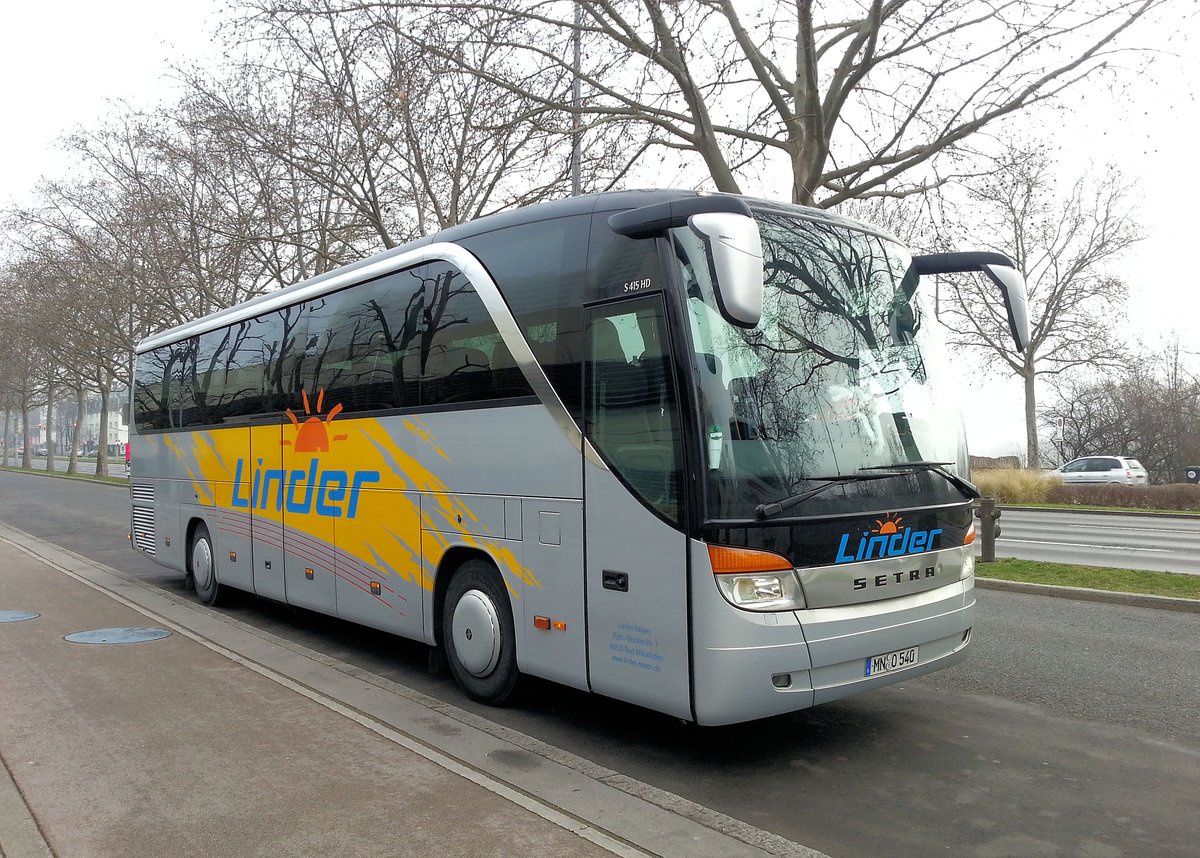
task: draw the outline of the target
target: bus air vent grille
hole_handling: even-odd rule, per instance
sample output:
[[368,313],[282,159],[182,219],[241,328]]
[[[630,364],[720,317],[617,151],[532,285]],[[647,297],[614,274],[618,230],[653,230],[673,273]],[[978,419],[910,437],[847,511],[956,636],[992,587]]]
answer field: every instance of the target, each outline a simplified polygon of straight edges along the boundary
[[155,529],[154,512],[153,508],[134,506],[132,514],[133,534],[134,541],[137,548],[149,554],[155,554]]
[[136,502],[153,504],[154,500],[154,488],[153,484],[141,484],[135,483],[131,485],[131,493],[132,499]]

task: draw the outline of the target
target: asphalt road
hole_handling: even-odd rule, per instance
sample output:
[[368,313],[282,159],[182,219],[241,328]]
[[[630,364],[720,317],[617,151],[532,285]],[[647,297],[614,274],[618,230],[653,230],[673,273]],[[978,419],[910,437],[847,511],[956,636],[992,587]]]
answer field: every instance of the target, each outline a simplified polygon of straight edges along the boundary
[[1067,511],[1041,511],[1005,508],[1000,519],[1001,535],[996,544],[996,556],[1098,566],[1200,574],[1200,517],[1121,515]]
[[[96,463],[94,459],[86,460],[82,459],[77,462],[77,473],[93,477],[96,473]],[[110,462],[107,467],[107,475],[111,477],[123,478],[127,476],[123,460],[116,462]],[[35,471],[46,471],[49,460],[45,457],[35,457],[31,458],[31,469]],[[65,457],[54,457],[54,472],[59,473],[66,473],[70,461]],[[10,454],[4,466],[14,468],[22,468],[22,458]]]
[[[540,682],[528,682],[518,705],[496,711],[466,701],[447,677],[427,674],[424,647],[281,605],[248,598],[227,611],[232,618],[273,632],[725,814],[834,856],[1193,855],[1200,838],[1200,615],[981,590],[973,654],[965,664],[937,674],[803,712],[732,728],[698,729],[640,709]],[[178,576],[128,550],[126,492],[119,488],[2,472],[0,479],[0,520],[182,595]]]

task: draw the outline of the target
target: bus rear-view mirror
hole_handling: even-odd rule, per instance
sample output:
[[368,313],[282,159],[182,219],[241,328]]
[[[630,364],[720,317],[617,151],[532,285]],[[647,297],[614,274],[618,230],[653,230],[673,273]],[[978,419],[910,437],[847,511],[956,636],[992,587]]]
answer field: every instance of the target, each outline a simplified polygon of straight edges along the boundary
[[689,228],[704,241],[711,255],[718,303],[721,313],[730,323],[743,328],[755,328],[762,316],[764,281],[762,244],[757,223],[751,216],[728,212],[710,212],[691,216],[688,222]]
[[706,246],[711,262],[716,296],[722,316],[730,323],[743,328],[755,328],[761,319],[764,282],[762,245],[757,223],[745,201],[734,195],[714,194],[666,201],[616,213],[608,218],[609,227],[616,233],[637,239],[661,235],[668,230],[686,226]]
[[1023,353],[1029,345],[1031,335],[1025,279],[1013,261],[1002,254],[991,252],[956,252],[913,256],[913,266],[918,275],[931,275],[974,272],[982,272],[999,288],[1005,306],[1009,327],[1017,350]]

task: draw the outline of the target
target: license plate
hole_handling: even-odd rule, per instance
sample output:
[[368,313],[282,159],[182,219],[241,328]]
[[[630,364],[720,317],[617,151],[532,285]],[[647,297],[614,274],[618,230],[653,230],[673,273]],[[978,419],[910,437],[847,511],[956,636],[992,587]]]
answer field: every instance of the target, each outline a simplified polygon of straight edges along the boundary
[[919,647],[908,648],[870,657],[865,659],[865,676],[869,677],[904,669],[918,664],[918,655]]

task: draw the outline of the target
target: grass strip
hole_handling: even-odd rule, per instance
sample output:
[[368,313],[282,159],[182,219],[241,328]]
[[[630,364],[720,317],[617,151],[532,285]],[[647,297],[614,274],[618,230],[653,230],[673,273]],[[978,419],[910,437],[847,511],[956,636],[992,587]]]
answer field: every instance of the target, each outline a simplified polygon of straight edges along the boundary
[[1200,575],[1087,566],[1014,559],[999,559],[993,562],[976,564],[976,575],[983,577],[1029,583],[1068,586],[1101,590],[1192,599],[1200,599]]

